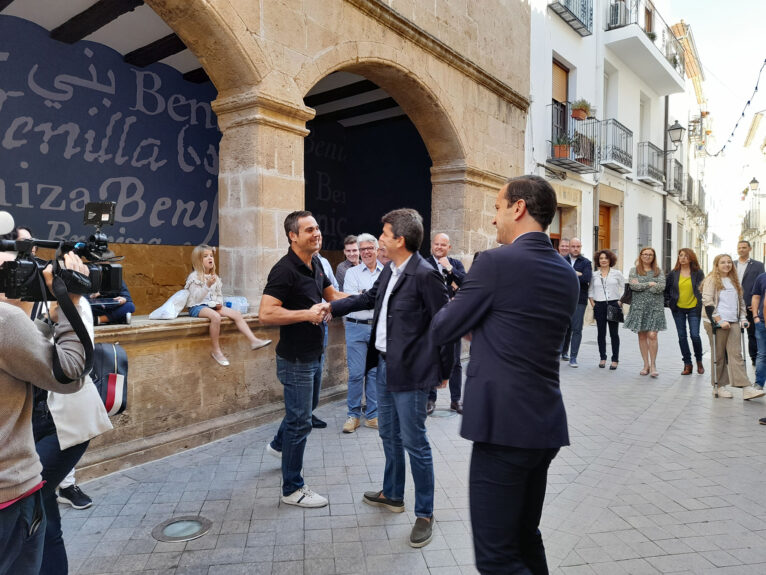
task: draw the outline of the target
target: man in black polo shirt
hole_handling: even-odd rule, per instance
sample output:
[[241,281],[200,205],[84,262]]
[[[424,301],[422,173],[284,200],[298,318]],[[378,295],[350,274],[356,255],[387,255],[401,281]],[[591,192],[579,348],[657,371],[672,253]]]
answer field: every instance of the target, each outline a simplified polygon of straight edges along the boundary
[[280,339],[276,349],[277,376],[284,388],[285,416],[275,437],[266,448],[270,453],[282,459],[283,491],[282,502],[303,507],[324,507],[328,501],[305,486],[301,473],[306,442],[312,427],[311,419],[315,392],[321,383],[324,333],[323,325],[324,313],[320,308],[323,298],[329,302],[344,296],[332,286],[315,254],[321,245],[321,231],[310,211],[295,211],[286,216],[284,226],[290,245],[288,253],[275,264],[269,274],[260,305],[259,318],[266,325],[280,325]]

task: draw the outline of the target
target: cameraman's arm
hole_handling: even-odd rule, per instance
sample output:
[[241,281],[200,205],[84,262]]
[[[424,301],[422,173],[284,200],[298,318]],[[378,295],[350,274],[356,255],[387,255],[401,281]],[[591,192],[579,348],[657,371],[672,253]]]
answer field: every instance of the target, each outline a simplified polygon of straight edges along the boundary
[[62,316],[60,323],[56,326],[53,344],[44,336],[21,310],[9,305],[1,305],[0,310],[0,369],[18,380],[31,383],[41,388],[60,393],[72,393],[78,391],[82,386],[85,378],[76,380],[69,384],[62,384],[57,381],[52,369],[53,346],[56,346],[63,371],[70,379],[79,376],[85,365],[85,353],[83,347],[66,318]]

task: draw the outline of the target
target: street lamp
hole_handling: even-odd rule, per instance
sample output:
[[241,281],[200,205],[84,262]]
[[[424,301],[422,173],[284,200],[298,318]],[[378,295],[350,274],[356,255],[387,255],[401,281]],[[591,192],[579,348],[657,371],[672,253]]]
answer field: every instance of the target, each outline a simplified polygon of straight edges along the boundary
[[749,185],[751,191],[755,191],[758,189],[759,185],[759,181],[754,177],[753,178],[750,182]]
[[678,145],[682,140],[686,129],[679,124],[678,120],[675,120],[674,124],[667,128],[667,132],[670,139],[674,146],[674,151],[677,149]]

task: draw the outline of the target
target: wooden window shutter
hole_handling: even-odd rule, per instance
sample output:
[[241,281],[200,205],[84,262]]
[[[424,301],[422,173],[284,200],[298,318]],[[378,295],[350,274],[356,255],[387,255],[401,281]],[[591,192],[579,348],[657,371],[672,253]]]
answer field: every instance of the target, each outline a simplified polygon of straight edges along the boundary
[[554,61],[552,69],[552,100],[562,103],[567,102],[568,98],[568,70],[561,66],[561,65]]

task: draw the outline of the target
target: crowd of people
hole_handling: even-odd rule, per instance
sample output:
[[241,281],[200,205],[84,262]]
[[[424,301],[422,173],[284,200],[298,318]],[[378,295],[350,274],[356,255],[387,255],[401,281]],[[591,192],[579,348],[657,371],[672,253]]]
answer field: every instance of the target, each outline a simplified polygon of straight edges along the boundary
[[[643,247],[626,280],[616,267],[617,256],[606,248],[595,253],[593,266],[581,253],[580,239],[561,239],[558,248],[560,255],[572,266],[580,283],[580,297],[562,348],[561,359],[576,368],[584,315],[583,290],[586,290],[596,324],[600,368],[606,368],[607,359],[606,334],[608,329],[611,343],[610,370],[616,370],[619,363],[620,340],[619,325],[624,319],[624,327],[638,334],[638,347],[644,363],[639,375],[657,378],[658,332],[667,328],[664,308],[669,308],[677,330],[683,375],[691,375],[696,367],[692,362],[692,350],[698,375],[706,373],[700,328],[703,324],[711,346],[711,382],[714,397],[732,398],[729,386],[742,389],[742,399],[749,400],[763,396],[766,379],[766,329],[763,325],[763,300],[766,284],[763,263],[752,259],[750,243],[745,240],[738,242],[736,263],[728,254],[719,254],[714,259],[712,269],[705,277],[694,250],[681,247],[672,271],[666,274],[660,270],[655,249]],[[755,370],[755,382],[751,383],[747,373],[746,347]],[[630,304],[627,315],[623,316],[624,303]]]

